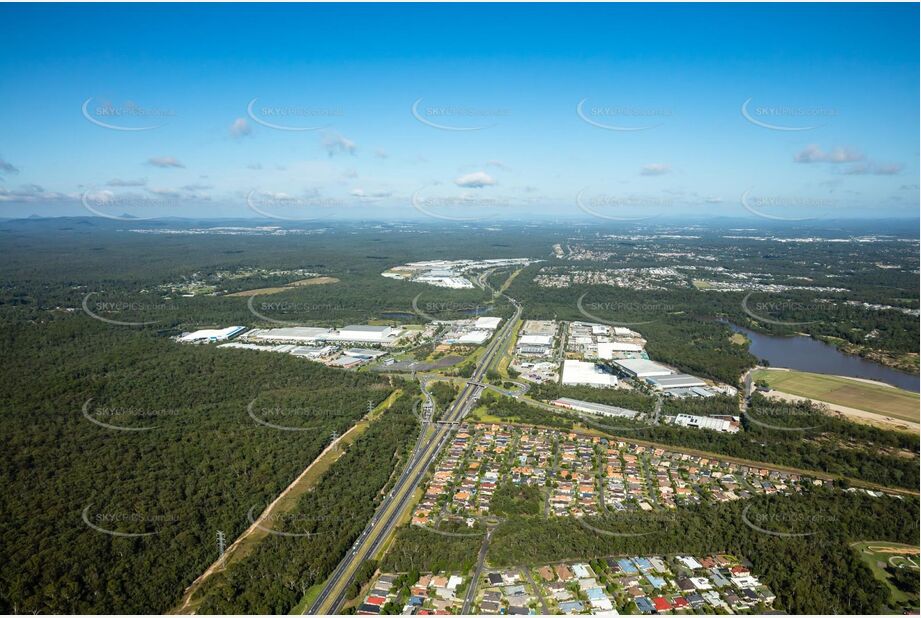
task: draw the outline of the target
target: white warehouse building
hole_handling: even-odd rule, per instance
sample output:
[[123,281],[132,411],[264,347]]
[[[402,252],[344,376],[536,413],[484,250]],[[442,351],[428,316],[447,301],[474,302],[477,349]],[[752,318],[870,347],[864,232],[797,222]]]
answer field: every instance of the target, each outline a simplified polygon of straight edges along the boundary
[[674,424],[682,427],[708,429],[720,432],[734,433],[739,431],[738,424],[722,418],[709,417],[683,414],[678,414],[674,419]]
[[613,363],[621,370],[632,377],[639,378],[643,378],[672,375],[675,372],[669,368],[653,361],[645,359],[625,359],[621,360],[614,360]]
[[326,341],[340,341],[374,343],[385,344],[395,342],[402,334],[404,329],[400,327],[361,325],[349,325],[323,336]]
[[605,360],[611,360],[616,352],[629,352],[638,353],[643,351],[643,347],[637,344],[617,342],[598,342],[597,345],[598,357]]
[[244,326],[231,326],[223,329],[205,329],[183,334],[178,338],[178,342],[189,343],[208,342],[225,341],[237,335],[246,330]]
[[604,368],[593,363],[568,359],[563,364],[562,384],[567,385],[586,385],[596,387],[616,387],[618,383],[617,377],[604,370]]
[[483,330],[495,330],[500,324],[502,319],[498,317],[478,317],[474,325],[474,329]]

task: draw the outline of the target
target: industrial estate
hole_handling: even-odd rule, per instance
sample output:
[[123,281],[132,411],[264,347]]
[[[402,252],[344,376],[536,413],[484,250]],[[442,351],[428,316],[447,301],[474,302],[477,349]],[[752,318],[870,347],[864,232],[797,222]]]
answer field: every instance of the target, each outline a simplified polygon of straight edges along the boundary
[[[619,536],[599,524],[607,514],[634,515],[633,535],[643,536],[643,522],[664,521],[685,509],[770,497],[790,497],[817,490],[842,491],[831,477],[631,439],[629,433],[643,427],[735,434],[744,430],[745,404],[734,413],[724,413],[725,403],[709,410],[707,401],[749,401],[757,389],[750,378],[735,385],[693,375],[649,357],[646,338],[635,328],[586,320],[521,319],[522,305],[492,288],[486,276],[504,267],[514,277],[530,260],[442,261],[416,262],[384,272],[384,277],[460,290],[483,289],[516,309],[511,317],[481,315],[488,307],[477,308],[475,317],[439,320],[419,308],[409,315],[417,320],[334,326],[230,326],[183,333],[175,338],[178,343],[213,344],[215,348],[283,353],[338,369],[418,375],[423,387],[423,405],[416,410],[423,427],[409,463],[350,552],[304,610],[317,613],[347,611],[362,614],[465,614],[776,613],[776,594],[761,582],[747,557],[729,554],[584,557],[583,561],[524,565],[514,569],[489,567],[488,538],[507,514],[509,495],[517,495],[518,507],[533,517],[579,521],[590,534]],[[401,536],[393,537],[402,523],[438,538],[479,539],[487,532],[475,569],[422,571],[377,571],[358,589],[347,586],[368,563],[400,550]],[[501,422],[486,392],[573,419],[578,429],[556,429],[533,424]],[[590,393],[651,399],[655,407],[607,404]],[[847,489],[875,500],[902,500],[900,493],[864,486]],[[439,384],[461,391],[454,400],[437,401],[428,390]],[[528,392],[549,387],[587,395],[534,398]],[[662,403],[666,401],[696,401],[696,415]],[[606,427],[619,432],[625,436],[617,439],[596,429]],[[476,369],[465,377],[459,368],[471,363]],[[420,361],[416,352],[422,349],[430,356]]]

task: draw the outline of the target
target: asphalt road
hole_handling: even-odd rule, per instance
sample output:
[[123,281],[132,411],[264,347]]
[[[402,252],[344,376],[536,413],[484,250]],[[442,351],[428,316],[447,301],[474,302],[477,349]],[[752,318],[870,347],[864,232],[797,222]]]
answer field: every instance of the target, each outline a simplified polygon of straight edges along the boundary
[[[385,498],[359,538],[328,579],[318,597],[306,613],[313,614],[336,614],[345,602],[349,585],[360,565],[379,551],[396,526],[407,507],[411,504],[414,492],[456,426],[451,424],[464,418],[476,402],[483,388],[480,383],[496,354],[502,351],[522,310],[516,301],[506,296],[516,307],[516,311],[489,344],[472,376],[441,420],[449,422],[434,424],[434,432],[429,440],[419,442],[393,489]],[[423,427],[423,436],[428,433]]]
[[476,592],[481,578],[490,541],[495,528],[489,527],[482,543],[478,556],[477,562],[472,579],[468,582],[468,587],[463,607],[460,613],[463,615],[470,615],[476,596]]

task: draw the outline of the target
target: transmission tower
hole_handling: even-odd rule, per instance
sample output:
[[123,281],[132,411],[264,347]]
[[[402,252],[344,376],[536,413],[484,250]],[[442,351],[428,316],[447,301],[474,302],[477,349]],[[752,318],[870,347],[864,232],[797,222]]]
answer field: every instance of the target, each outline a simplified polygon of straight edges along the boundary
[[219,558],[223,558],[226,549],[225,542],[225,537],[223,531],[219,530],[217,533],[217,542],[219,554]]

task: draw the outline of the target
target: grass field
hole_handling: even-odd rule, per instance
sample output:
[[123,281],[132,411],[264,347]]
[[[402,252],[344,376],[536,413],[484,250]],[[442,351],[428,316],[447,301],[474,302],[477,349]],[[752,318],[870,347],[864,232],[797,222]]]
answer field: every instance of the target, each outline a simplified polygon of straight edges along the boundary
[[890,590],[892,602],[897,605],[907,605],[913,608],[918,608],[918,597],[909,594],[895,587],[884,569],[887,564],[893,566],[912,569],[914,573],[918,574],[919,547],[884,541],[866,541],[852,544],[852,546],[858,553],[879,581],[886,583]]
[[759,369],[752,373],[754,380],[765,380],[773,389],[786,393],[915,422],[919,421],[919,394],[904,390],[835,376],[805,372],[770,370]]

